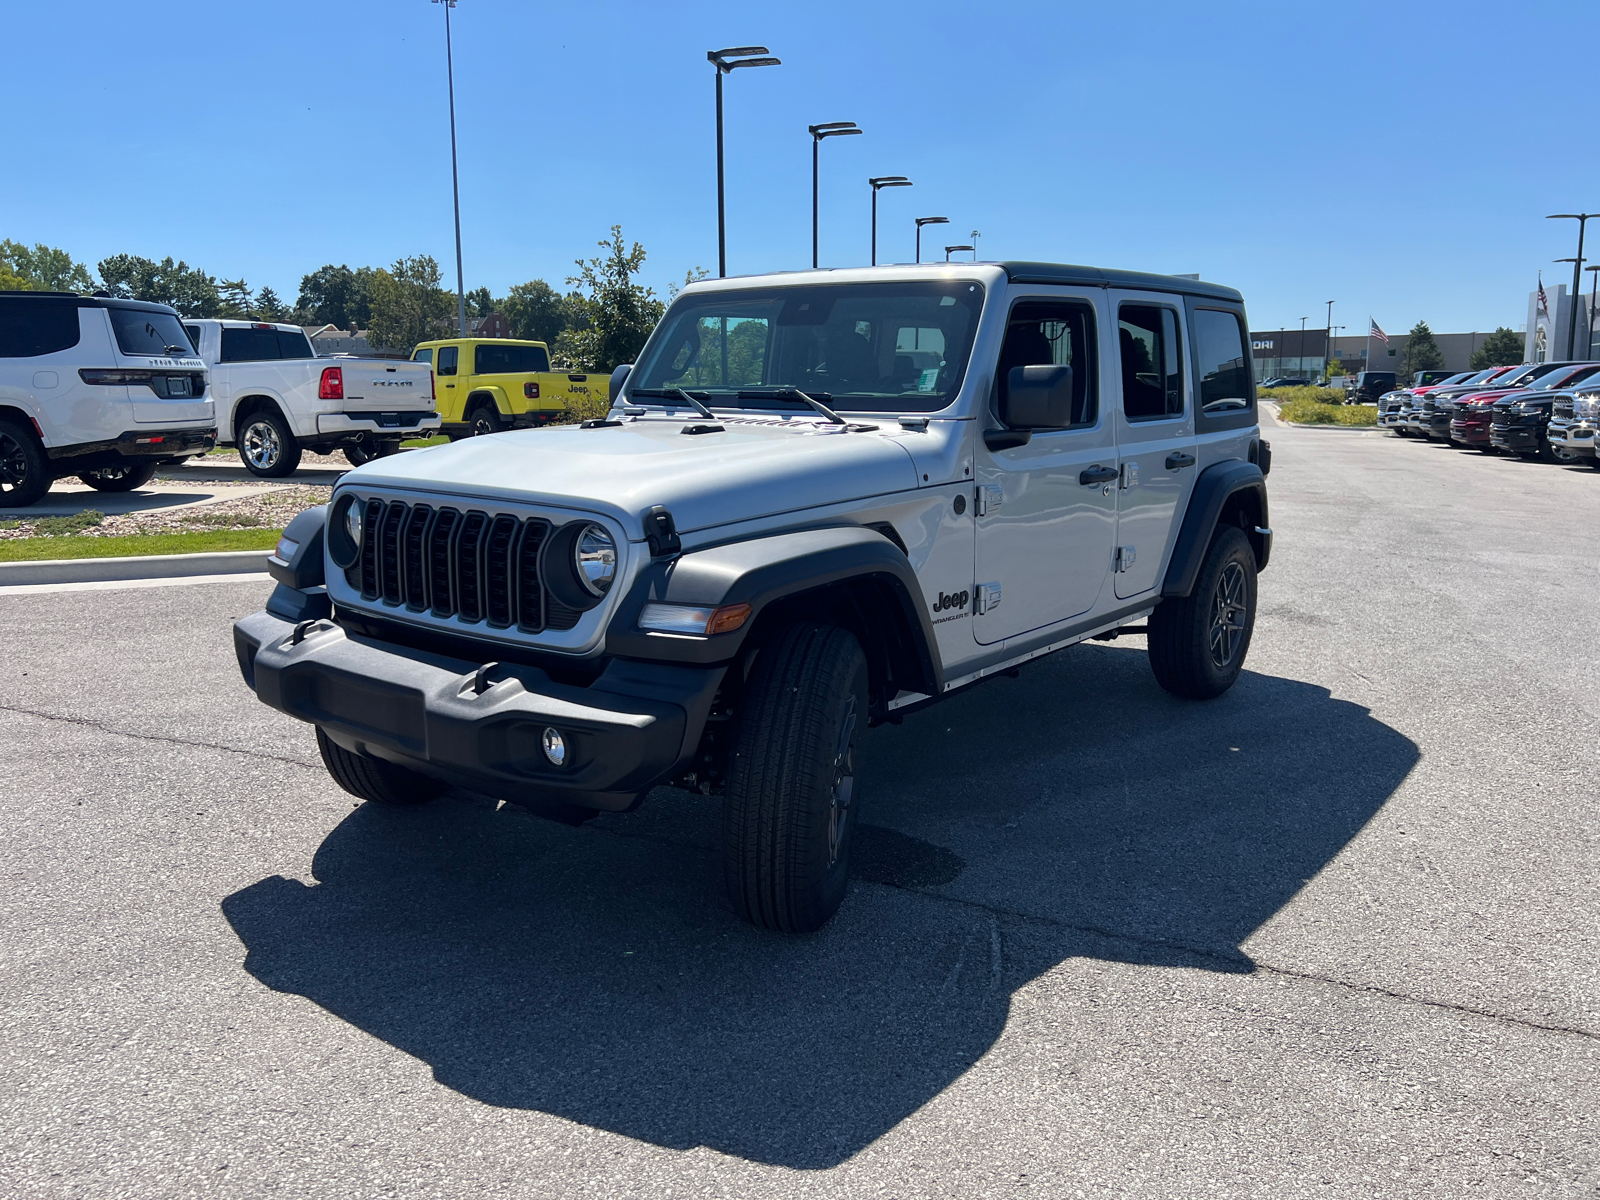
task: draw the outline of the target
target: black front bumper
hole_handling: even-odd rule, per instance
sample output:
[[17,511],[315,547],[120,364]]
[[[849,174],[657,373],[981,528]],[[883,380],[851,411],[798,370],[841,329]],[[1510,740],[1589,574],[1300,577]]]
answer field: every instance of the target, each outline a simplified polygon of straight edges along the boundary
[[1512,425],[1495,423],[1490,426],[1489,441],[1494,447],[1518,453],[1539,451],[1544,440],[1544,424],[1518,424]]
[[[243,677],[265,704],[322,728],[339,744],[503,799],[534,804],[555,802],[613,811],[633,807],[648,789],[681,773],[693,757],[724,667],[692,667],[614,659],[589,687],[558,684],[539,668],[507,664],[493,669],[481,694],[474,687],[480,664],[352,635],[331,620],[311,622],[297,643],[293,624],[263,610],[241,619],[234,626],[235,647]],[[546,727],[558,730],[568,749],[568,761],[557,768],[545,758],[541,741]]]

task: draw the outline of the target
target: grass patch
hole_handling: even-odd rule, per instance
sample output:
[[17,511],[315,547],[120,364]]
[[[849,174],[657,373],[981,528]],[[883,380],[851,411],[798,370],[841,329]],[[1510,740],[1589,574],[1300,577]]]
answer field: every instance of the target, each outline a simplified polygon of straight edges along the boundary
[[1280,403],[1279,414],[1282,420],[1302,424],[1348,426],[1372,426],[1376,424],[1377,409],[1376,405],[1350,405],[1323,403],[1308,399],[1296,399]]
[[260,527],[266,523],[262,517],[250,514],[196,513],[182,515],[181,520],[187,524],[226,529],[235,526],[250,528]]
[[256,550],[269,551],[276,545],[280,531],[275,529],[238,530],[145,534],[99,537],[37,537],[0,540],[0,562],[17,561]]
[[104,514],[97,510],[90,509],[77,514],[41,518],[33,523],[35,535],[52,537],[71,535],[102,524],[105,519]]
[[405,439],[400,443],[402,447],[415,448],[424,448],[435,445],[448,444],[450,440],[448,436],[441,434],[425,438]]
[[1258,389],[1257,396],[1283,403],[1299,401],[1309,401],[1322,404],[1343,405],[1345,397],[1343,390],[1321,387],[1288,387],[1282,388]]

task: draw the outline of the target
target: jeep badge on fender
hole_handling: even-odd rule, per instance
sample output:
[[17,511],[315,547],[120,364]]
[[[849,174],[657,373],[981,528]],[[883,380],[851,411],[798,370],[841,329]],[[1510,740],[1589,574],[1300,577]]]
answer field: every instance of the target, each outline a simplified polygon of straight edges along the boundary
[[[278,584],[265,608],[234,625],[242,675],[263,702],[312,724],[325,766],[343,789],[373,804],[416,804],[458,785],[569,823],[637,807],[661,784],[721,796],[724,880],[735,912],[772,931],[813,931],[831,918],[847,892],[870,729],[1044,654],[1135,624],[1145,633],[1155,679],[1178,697],[1213,698],[1234,684],[1247,654],[1272,537],[1244,305],[1236,290],[1191,279],[1035,263],[947,263],[705,280],[679,291],[637,359],[612,371],[606,417],[547,429],[515,429],[374,460],[340,478],[329,503],[294,520],[268,565]],[[498,363],[511,349],[467,341],[437,344],[439,373],[461,385],[468,349]],[[505,409],[483,402],[481,432],[506,430]],[[518,371],[543,348],[517,343]]]

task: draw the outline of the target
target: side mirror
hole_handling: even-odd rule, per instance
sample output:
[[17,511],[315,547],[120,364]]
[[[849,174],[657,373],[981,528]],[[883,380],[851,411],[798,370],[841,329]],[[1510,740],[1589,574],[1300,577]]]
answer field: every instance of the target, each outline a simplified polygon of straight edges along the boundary
[[1030,365],[1011,368],[1007,381],[1007,393],[1000,416],[1012,429],[1037,429],[1064,428],[1072,425],[1073,393],[1073,370],[1068,365]]
[[610,376],[608,397],[611,404],[615,404],[619,402],[622,389],[632,370],[632,364],[623,364],[614,368]]

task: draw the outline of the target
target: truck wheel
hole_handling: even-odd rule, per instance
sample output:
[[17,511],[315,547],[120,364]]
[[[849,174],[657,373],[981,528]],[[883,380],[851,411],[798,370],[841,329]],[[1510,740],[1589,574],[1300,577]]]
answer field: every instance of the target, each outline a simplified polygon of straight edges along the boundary
[[481,436],[501,432],[507,427],[497,408],[491,403],[480,402],[468,413],[468,420],[471,436]]
[[1149,619],[1148,646],[1150,662],[1158,683],[1172,695],[1203,700],[1216,697],[1232,686],[1240,672],[1251,641],[1256,606],[1257,584],[1254,552],[1244,533],[1234,526],[1222,526],[1215,535],[1190,596],[1160,602]]
[[854,636],[837,626],[800,624],[789,627],[757,657],[736,735],[723,808],[724,879],[734,910],[751,923],[779,932],[806,932],[818,929],[832,917],[845,896],[857,809],[857,746],[865,730],[868,706],[866,657]]
[[317,746],[328,772],[342,789],[363,800],[395,806],[410,806],[422,804],[434,798],[444,790],[444,785],[435,779],[386,761],[352,752],[338,745],[318,726],[316,730]]
[[33,504],[47,493],[53,480],[43,449],[31,431],[13,420],[0,419],[0,508],[24,507]]
[[346,444],[342,449],[345,457],[354,466],[360,466],[377,458],[385,457],[398,453],[400,448],[400,439],[384,439],[382,440],[364,440],[360,442]]
[[268,410],[256,410],[241,420],[235,440],[245,467],[253,475],[264,478],[280,478],[292,474],[299,466],[303,449],[279,414]]
[[109,493],[128,492],[144,486],[156,473],[157,463],[148,463],[121,465],[80,472],[78,477],[87,485],[96,490]]

